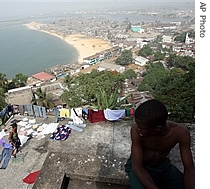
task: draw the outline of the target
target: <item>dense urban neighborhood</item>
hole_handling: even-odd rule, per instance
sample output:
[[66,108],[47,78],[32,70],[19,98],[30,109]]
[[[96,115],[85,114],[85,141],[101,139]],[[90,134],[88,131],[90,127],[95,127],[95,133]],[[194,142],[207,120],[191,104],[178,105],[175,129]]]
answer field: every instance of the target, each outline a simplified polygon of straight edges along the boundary
[[[147,97],[150,98],[155,97],[150,88],[140,91],[140,84],[146,75],[146,71],[149,65],[156,64],[161,64],[165,69],[169,69],[176,67],[189,71],[187,67],[189,57],[194,60],[195,56],[195,33],[194,29],[195,25],[194,15],[190,12],[175,13],[170,16],[179,17],[189,17],[188,21],[163,23],[159,21],[148,23],[131,23],[128,19],[122,22],[99,18],[82,12],[82,16],[71,17],[67,17],[51,23],[45,24],[35,24],[36,29],[40,31],[44,31],[62,36],[63,39],[70,34],[75,34],[80,33],[86,38],[92,37],[96,38],[100,38],[108,42],[112,47],[103,51],[92,54],[87,57],[83,57],[83,61],[65,65],[60,65],[44,70],[40,73],[35,74],[29,77],[19,73],[9,83],[6,78],[2,72],[1,76],[2,87],[8,83],[7,90],[5,94],[7,104],[14,104],[18,105],[31,103],[34,97],[33,92],[40,88],[47,93],[51,94],[53,102],[55,106],[66,104],[76,106],[88,105],[87,100],[83,99],[84,103],[77,104],[63,99],[67,98],[60,98],[62,94],[65,95],[69,89],[73,87],[73,80],[81,74],[90,74],[93,69],[99,72],[109,71],[127,75],[118,97],[120,98],[124,97],[128,98],[127,103],[131,106],[136,107],[139,99]],[[159,14],[165,16],[158,12],[156,13],[146,13],[149,14]],[[103,83],[99,86],[106,86]],[[93,93],[92,100],[95,98]],[[82,91],[74,90],[80,93]],[[76,95],[74,92],[70,95]],[[68,82],[72,82],[71,86]],[[105,89],[111,92],[108,88]],[[146,14],[145,12],[140,14]],[[82,94],[86,96],[88,94]]]
[[[13,158],[8,166],[8,173],[3,177],[1,185],[6,188],[7,183],[15,168],[21,172],[14,179],[19,189],[22,184],[19,179],[29,171],[40,175],[35,182],[27,184],[27,188],[70,188],[68,187],[90,189],[99,188],[128,188],[128,178],[124,170],[124,165],[130,153],[130,129],[133,124],[135,111],[138,106],[148,100],[155,99],[162,101],[168,109],[168,119],[185,125],[189,129],[192,140],[191,148],[194,160],[195,140],[194,136],[195,126],[195,10],[159,9],[153,10],[144,9],[140,10],[92,11],[80,11],[68,13],[56,20],[44,23],[33,21],[23,26],[39,32],[43,32],[59,38],[75,47],[79,53],[78,61],[67,64],[60,63],[32,75],[26,75],[18,72],[12,79],[8,79],[1,69],[0,76],[0,137],[6,136],[11,127],[13,121],[18,124],[19,129],[18,133],[24,140],[23,152],[17,154],[17,159]],[[178,146],[169,155],[172,161],[182,172],[183,168],[179,155]],[[129,15],[157,18],[157,21],[129,21]],[[92,48],[94,53],[82,53],[83,47]],[[72,179],[69,186],[63,186],[68,178]],[[111,111],[118,111],[114,118],[109,116]],[[90,43],[96,39],[101,41],[98,43]],[[89,45],[85,44],[85,40],[90,40]],[[20,163],[24,164],[24,160],[26,165],[21,168]],[[112,19],[116,16],[121,19]],[[76,43],[81,47],[77,49]]]

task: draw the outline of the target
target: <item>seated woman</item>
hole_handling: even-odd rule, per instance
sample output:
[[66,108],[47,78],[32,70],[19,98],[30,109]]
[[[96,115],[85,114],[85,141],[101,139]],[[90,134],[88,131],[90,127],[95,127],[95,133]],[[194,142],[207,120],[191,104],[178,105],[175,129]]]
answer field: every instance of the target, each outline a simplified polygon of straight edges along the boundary
[[9,138],[8,138],[10,143],[11,143],[13,149],[12,151],[12,155],[10,156],[15,157],[16,157],[16,153],[18,153],[21,145],[20,138],[19,140],[17,129],[17,123],[13,123],[15,124],[12,124],[12,131],[9,132]]

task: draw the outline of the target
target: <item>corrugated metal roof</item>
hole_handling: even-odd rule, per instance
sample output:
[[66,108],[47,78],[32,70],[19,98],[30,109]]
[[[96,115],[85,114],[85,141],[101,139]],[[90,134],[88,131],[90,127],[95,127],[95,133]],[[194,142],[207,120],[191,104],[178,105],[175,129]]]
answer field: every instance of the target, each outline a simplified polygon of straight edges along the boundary
[[31,76],[42,81],[45,81],[50,80],[55,78],[56,77],[52,75],[45,72],[41,72],[33,75]]

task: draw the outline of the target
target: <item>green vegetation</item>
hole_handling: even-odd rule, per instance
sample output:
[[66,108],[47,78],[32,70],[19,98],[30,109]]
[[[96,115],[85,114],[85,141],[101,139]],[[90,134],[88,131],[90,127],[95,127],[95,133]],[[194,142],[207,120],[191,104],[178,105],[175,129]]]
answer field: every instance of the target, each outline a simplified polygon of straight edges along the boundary
[[164,59],[165,58],[165,54],[161,53],[161,51],[156,51],[154,55],[154,61],[159,61]]
[[124,50],[123,52],[122,50],[121,56],[116,59],[115,62],[117,65],[125,65],[123,66],[131,64],[133,60],[132,54],[131,50]]
[[145,45],[141,48],[143,49],[140,49],[137,55],[140,56],[145,57],[145,58],[153,54],[153,52],[152,48],[148,45]]
[[7,105],[5,101],[5,93],[4,89],[0,87],[0,111]]
[[[144,90],[150,91],[155,98],[161,100],[167,107],[170,113],[169,118],[174,121],[183,122],[194,122],[195,108],[195,59],[190,57],[179,57],[175,56],[176,61],[172,65],[175,67],[170,69],[165,69],[161,63],[156,63],[154,64],[150,63],[147,67],[146,74],[142,83],[138,87],[138,91],[146,91]],[[169,57],[170,61],[172,59]]]
[[127,28],[126,29],[126,33],[131,30],[131,23],[129,21]]
[[24,75],[21,73],[16,74],[14,78],[13,77],[11,82],[10,83],[6,77],[6,75],[2,73],[0,73],[0,88],[2,88],[6,93],[7,91],[7,90],[15,88],[23,87],[26,86],[27,82],[26,84],[28,77],[29,76]]
[[98,93],[96,93],[96,99],[95,103],[92,103],[92,105],[95,109],[96,108],[100,110],[110,109],[117,110],[115,109],[119,109],[123,108],[121,106],[123,103],[128,97],[122,100],[119,100],[118,95],[119,97],[118,91],[116,88],[114,92],[109,94],[105,91],[101,89],[100,89]]
[[39,88],[35,91],[33,91],[33,98],[31,102],[36,105],[43,106],[47,108],[53,108],[54,106],[53,100],[53,96],[51,94],[47,94],[46,91],[46,87],[44,91],[40,88]]
[[98,99],[99,101],[99,97],[97,100],[97,95],[101,94],[104,90],[108,96],[109,96],[116,91],[114,90],[121,91],[124,87],[123,83],[125,80],[125,76],[126,75],[115,72],[111,72],[105,71],[100,72],[96,70],[92,70],[92,72],[87,74],[80,74],[76,77],[71,79],[72,83],[68,86],[68,90],[64,91],[65,92],[61,95],[61,99],[70,107],[76,107],[84,105],[97,104],[102,104],[97,101]]
[[73,79],[70,75],[66,75],[63,81],[64,85],[68,87],[66,88],[70,88],[72,83],[73,83]]
[[[181,122],[194,122],[195,108],[195,59],[188,56],[178,56],[170,49],[168,57],[165,59],[165,52],[161,44],[162,36],[157,36],[155,49],[157,50],[153,51],[150,45],[144,45],[142,49],[137,54],[144,57],[152,56],[153,58],[147,64],[142,83],[138,87],[138,91],[150,91],[154,98],[161,100],[167,107],[170,113],[169,118],[174,121]],[[92,72],[87,74],[80,73],[78,76],[73,77],[69,74],[64,78],[63,82],[67,89],[63,93],[60,98],[64,102],[70,107],[77,107],[87,105],[91,105],[99,109],[116,109],[120,108],[122,101],[119,101],[119,94],[124,88],[125,79],[135,79],[137,75],[134,70],[130,69],[121,74],[121,73],[105,71],[100,72],[96,70],[92,70]],[[20,73],[17,73],[10,83],[4,74],[0,73],[0,108],[2,109],[6,106],[5,93],[9,89],[25,86],[28,77]],[[34,93],[33,91],[34,97],[32,103],[48,108],[52,108],[54,106],[53,101],[53,95],[47,95],[46,90],[42,91],[39,87]],[[129,50],[124,50],[121,54],[121,56],[116,59],[116,64],[123,65],[129,65],[132,61],[132,52]],[[166,69],[160,61],[164,59],[165,61]],[[155,60],[158,63],[154,63]]]
[[26,86],[26,81],[27,83],[28,76],[24,75],[21,73],[17,73],[13,79],[12,77],[12,83],[14,84],[15,88],[23,87]]
[[5,99],[5,92],[7,91],[8,85],[8,81],[5,74],[0,73],[0,111],[7,105]]
[[2,90],[2,91],[6,92],[8,87],[8,79],[7,79],[5,74],[1,73],[0,74],[0,87]]
[[184,43],[186,38],[186,34],[187,32],[190,34],[188,36],[191,38],[195,38],[195,31],[191,30],[189,31],[180,33],[175,33],[174,36],[174,41]]
[[163,40],[163,36],[161,35],[159,35],[154,39],[153,44],[156,44],[154,45],[161,43]]
[[184,43],[186,38],[186,32],[182,32],[184,33],[175,33],[174,37],[175,35],[174,40],[174,41]]
[[175,54],[170,54],[168,58],[166,59],[166,63],[169,68],[174,68],[172,67],[180,68],[186,71],[190,69],[189,67],[194,64],[195,60],[194,58],[187,56],[183,56],[185,57],[178,56]]
[[137,73],[135,73],[135,71],[133,69],[129,69],[125,71],[124,74],[126,79],[135,79],[137,77]]

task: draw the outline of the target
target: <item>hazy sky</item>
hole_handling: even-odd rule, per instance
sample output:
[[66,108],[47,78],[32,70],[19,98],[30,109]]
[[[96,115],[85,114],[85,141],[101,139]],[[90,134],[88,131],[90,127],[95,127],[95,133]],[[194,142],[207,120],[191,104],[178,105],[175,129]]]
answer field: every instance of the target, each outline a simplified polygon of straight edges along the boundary
[[196,1],[192,0],[59,0],[4,0],[0,0],[1,5],[0,6],[0,20],[4,20],[7,18],[20,18],[17,16],[26,16],[30,15],[35,16],[40,13],[47,14],[55,14],[67,11],[72,11],[93,10],[91,9],[99,10],[110,9],[108,10],[120,8],[123,9],[129,8],[127,9],[133,9],[138,8],[135,4],[130,2],[140,3],[141,4],[140,8],[145,7],[149,8],[150,6],[157,7],[161,6],[160,3],[167,3],[167,6],[177,7],[182,7],[179,3],[183,3],[187,6],[187,2],[191,2],[191,4]]
[[65,2],[195,2],[195,0],[61,0],[63,1],[55,0],[0,0],[0,2],[56,2],[60,3]]

